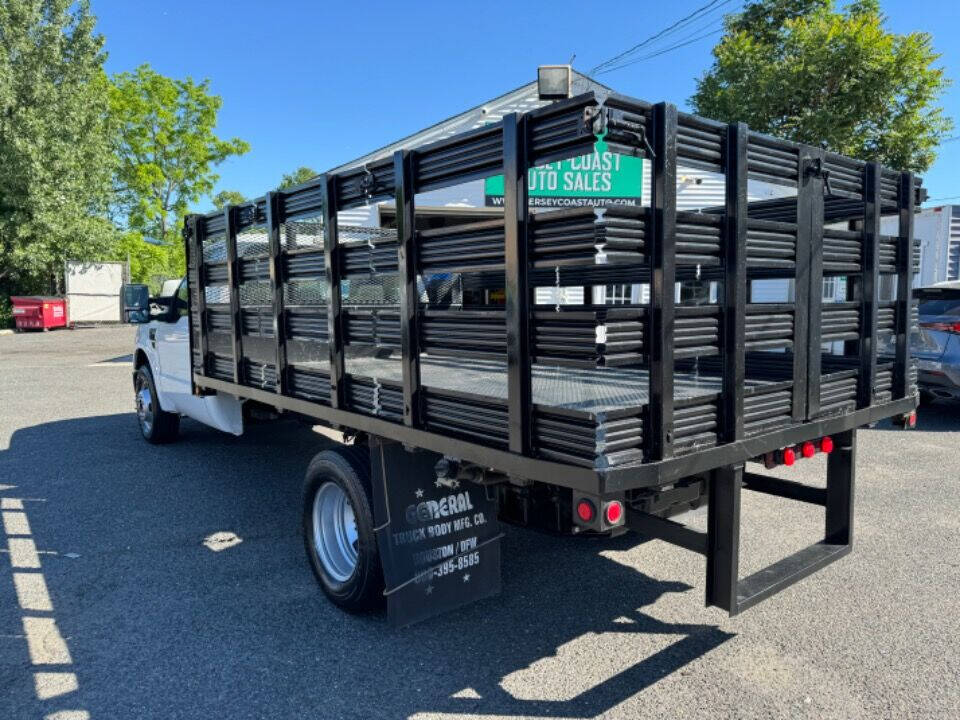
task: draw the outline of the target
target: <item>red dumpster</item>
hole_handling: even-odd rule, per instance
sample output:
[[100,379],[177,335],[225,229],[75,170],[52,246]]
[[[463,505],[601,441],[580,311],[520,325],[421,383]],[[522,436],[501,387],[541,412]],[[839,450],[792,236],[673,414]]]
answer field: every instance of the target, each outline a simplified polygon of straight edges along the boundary
[[67,325],[66,301],[62,298],[33,296],[11,296],[11,300],[13,317],[18,331],[26,329],[40,329],[44,330]]

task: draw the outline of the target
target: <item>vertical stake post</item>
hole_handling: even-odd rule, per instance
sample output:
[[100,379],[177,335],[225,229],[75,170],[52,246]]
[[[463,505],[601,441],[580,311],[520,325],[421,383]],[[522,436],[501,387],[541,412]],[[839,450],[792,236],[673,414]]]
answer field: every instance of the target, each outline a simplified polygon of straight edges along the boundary
[[912,173],[901,173],[899,185],[899,229],[898,233],[896,315],[896,341],[894,375],[892,395],[894,399],[906,397],[911,394],[910,379],[910,350],[909,346],[912,329],[914,299],[912,295],[913,283],[914,228],[913,223],[915,207],[915,181]]
[[514,112],[503,117],[504,224],[505,250],[505,316],[507,340],[508,405],[509,449],[513,453],[528,454],[531,446],[531,376],[529,322],[529,302],[527,236],[528,203],[526,123]]
[[724,300],[723,369],[723,439],[728,442],[740,440],[744,435],[745,330],[747,295],[747,154],[748,130],[744,122],[728,125],[726,140],[726,189],[724,255]]
[[[207,359],[209,351],[208,323],[205,288],[206,284],[206,274],[203,255],[203,233],[206,226],[201,215],[190,215],[186,220],[189,233],[190,256],[194,261],[195,278],[191,277],[188,281],[190,292],[191,330],[191,361],[193,373],[206,376]],[[194,362],[192,353],[193,349],[193,333],[197,333],[199,341],[199,348],[200,362],[198,367]],[[198,326],[192,327],[195,319]],[[194,385],[194,393],[198,392]]]
[[416,244],[415,213],[415,187],[413,175],[412,153],[400,150],[394,154],[395,200],[397,214],[398,264],[400,287],[401,354],[404,408],[404,424],[416,427],[420,425],[420,345],[419,341],[418,304],[419,295],[417,281],[418,266]]
[[272,301],[273,328],[276,347],[275,368],[276,380],[275,389],[278,394],[285,394],[287,386],[287,362],[286,329],[284,305],[284,289],[283,260],[280,233],[281,214],[280,195],[276,192],[268,192],[265,197],[266,226],[268,237],[270,263],[269,267]]
[[863,270],[861,275],[860,292],[860,358],[858,382],[857,408],[869,407],[873,403],[877,358],[877,314],[879,279],[879,253],[881,206],[881,197],[880,193],[882,169],[877,163],[867,163],[864,175]]
[[[813,419],[820,414],[820,378],[822,363],[822,311],[823,277],[824,185],[822,170],[825,157],[823,149],[806,146],[801,147],[800,182],[798,201],[797,271],[795,285],[795,315],[800,318],[806,335],[797,334],[795,344],[794,385],[802,376],[807,395],[803,403],[806,419]],[[795,357],[805,354],[805,362]],[[800,408],[794,407],[794,418]]]
[[674,351],[676,260],[676,191],[678,114],[675,105],[660,103],[653,107],[654,162],[653,197],[653,242],[650,249],[651,275],[650,311],[650,387],[649,391],[650,423],[650,460],[655,461],[673,457],[674,373]]
[[328,339],[330,371],[330,404],[332,408],[342,408],[344,404],[344,356],[342,330],[341,277],[340,267],[341,253],[338,246],[337,197],[336,176],[321,175],[324,236],[324,258],[327,287],[327,305]]
[[243,380],[242,327],[240,296],[240,273],[238,260],[236,223],[237,213],[237,206],[230,205],[224,210],[226,239],[228,284],[230,292],[231,335],[233,359],[233,375],[235,384],[241,384]]

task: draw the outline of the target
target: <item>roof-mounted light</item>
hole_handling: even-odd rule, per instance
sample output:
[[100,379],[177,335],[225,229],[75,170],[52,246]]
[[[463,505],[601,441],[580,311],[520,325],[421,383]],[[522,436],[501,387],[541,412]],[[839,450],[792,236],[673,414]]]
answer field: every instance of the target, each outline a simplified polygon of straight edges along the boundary
[[540,100],[559,100],[571,97],[572,89],[572,65],[543,65],[538,67],[538,95]]

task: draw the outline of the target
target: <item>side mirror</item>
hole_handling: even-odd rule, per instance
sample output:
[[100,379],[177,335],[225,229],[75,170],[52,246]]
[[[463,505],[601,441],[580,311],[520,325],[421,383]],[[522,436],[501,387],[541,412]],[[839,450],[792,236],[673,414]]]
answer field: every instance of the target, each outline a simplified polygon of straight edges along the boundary
[[121,305],[123,321],[127,323],[143,324],[150,321],[150,302],[148,286],[141,284],[128,284],[121,287]]

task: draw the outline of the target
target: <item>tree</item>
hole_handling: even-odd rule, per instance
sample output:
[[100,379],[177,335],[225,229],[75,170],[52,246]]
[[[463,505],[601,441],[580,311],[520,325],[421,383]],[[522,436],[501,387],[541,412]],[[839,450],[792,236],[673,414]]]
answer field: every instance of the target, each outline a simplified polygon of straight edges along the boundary
[[223,209],[230,205],[240,205],[245,203],[246,199],[242,193],[232,190],[223,190],[212,197],[213,206],[217,209]]
[[305,166],[301,166],[291,173],[283,175],[279,185],[279,189],[286,188],[301,184],[317,176],[319,173],[311,168]]
[[714,63],[697,84],[691,103],[698,114],[728,122],[744,121],[753,129],[809,144],[824,145],[835,152],[883,164],[893,169],[925,171],[935,159],[935,147],[953,125],[936,103],[949,84],[942,68],[933,67],[940,56],[932,50],[932,38],[926,33],[895,34],[886,31],[877,0],[859,0],[837,12],[833,0],[753,0],[741,12],[725,19],[725,34],[713,51]]
[[169,266],[171,254],[168,247],[147,241],[138,233],[133,231],[121,233],[112,247],[111,254],[111,259],[121,261],[129,261],[131,282],[149,284],[154,292],[158,291],[163,280],[176,276]]
[[108,82],[103,69],[103,37],[94,32],[96,22],[86,0],[0,0],[0,295],[61,290],[65,259],[93,260],[101,258],[114,236],[107,214],[112,162],[108,118]]
[[250,146],[241,139],[222,140],[213,133],[222,99],[210,93],[208,80],[197,83],[190,78],[179,80],[159,75],[146,64],[114,77],[110,97],[111,111],[116,127],[115,150],[118,160],[115,177],[117,207],[125,219],[128,229],[165,246],[169,254],[167,271],[173,276],[184,272],[184,251],[179,229],[190,205],[211,192],[219,177],[212,169],[230,157],[246,153]]

